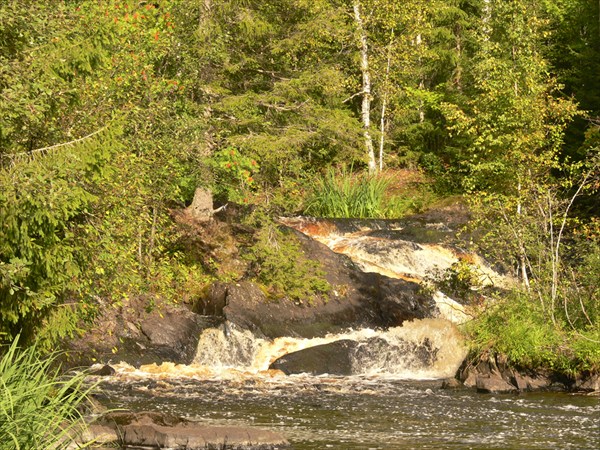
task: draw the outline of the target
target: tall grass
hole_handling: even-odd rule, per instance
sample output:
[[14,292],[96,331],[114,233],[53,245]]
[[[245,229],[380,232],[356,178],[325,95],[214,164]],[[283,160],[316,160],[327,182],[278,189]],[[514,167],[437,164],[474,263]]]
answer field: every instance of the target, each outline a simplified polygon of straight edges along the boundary
[[[319,217],[340,218],[398,218],[404,215],[417,212],[427,203],[432,201],[431,195],[422,189],[414,186],[404,188],[400,195],[394,187],[394,175],[386,174],[369,175],[365,173],[355,174],[345,168],[340,171],[329,169],[324,175],[316,180],[308,199],[305,214]],[[391,195],[392,191],[396,191],[396,195]]]
[[[17,338],[9,347],[1,350],[5,351],[0,360],[0,446],[1,450],[66,449],[71,442],[71,438],[86,426],[78,407],[85,401],[88,391],[83,387],[84,375],[80,374],[69,378],[60,378],[59,369],[53,367],[54,358],[40,358],[34,345],[21,351],[18,346]],[[86,448],[87,444],[80,444],[79,448]]]
[[308,202],[305,213],[310,215],[335,218],[377,218],[384,217],[385,210],[384,205],[386,191],[390,183],[390,179],[382,176],[371,176],[364,174],[354,177],[346,168],[339,174],[333,169],[329,169],[323,177],[318,179]]

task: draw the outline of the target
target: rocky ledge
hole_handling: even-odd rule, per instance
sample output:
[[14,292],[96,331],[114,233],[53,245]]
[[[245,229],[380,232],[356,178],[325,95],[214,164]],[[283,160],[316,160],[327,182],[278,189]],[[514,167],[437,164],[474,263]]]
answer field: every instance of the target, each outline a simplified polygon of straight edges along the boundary
[[105,447],[159,449],[167,448],[171,449],[202,450],[273,450],[289,448],[289,442],[280,434],[272,431],[249,427],[225,426],[211,426],[160,413],[150,412],[135,413],[129,412],[113,412],[107,414],[89,426],[88,430],[78,437],[71,447],[75,450],[83,442],[94,441],[95,445]]
[[466,360],[454,379],[444,380],[442,387],[448,389],[464,387],[476,389],[479,393],[510,393],[544,391],[558,391],[588,393],[594,395],[600,395],[600,374],[586,373],[576,378],[571,378],[565,375],[550,371],[523,369],[518,369],[511,366],[503,356],[482,355],[477,362]]

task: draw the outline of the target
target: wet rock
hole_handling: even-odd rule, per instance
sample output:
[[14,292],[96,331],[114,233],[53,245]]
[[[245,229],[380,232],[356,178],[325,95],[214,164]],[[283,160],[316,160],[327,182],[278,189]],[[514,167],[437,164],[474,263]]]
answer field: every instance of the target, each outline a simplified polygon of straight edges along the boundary
[[92,448],[118,448],[120,440],[120,438],[117,432],[114,428],[108,426],[96,424],[91,424],[82,432],[77,435],[68,437],[70,443],[67,447],[67,450],[74,450],[81,449],[83,443],[93,442],[94,444]]
[[356,349],[358,345],[357,341],[347,340],[341,340],[330,343],[316,346],[290,353],[279,358],[270,365],[268,369],[275,369],[283,371],[287,375],[293,374],[306,373],[314,375],[326,374],[337,375],[350,375],[353,373],[352,368],[352,354]]
[[458,379],[454,378],[450,378],[443,380],[441,385],[441,389],[449,389],[447,390],[454,389],[459,389],[464,387],[464,386]]
[[590,392],[600,392],[600,374],[587,374],[582,377],[576,380],[574,385],[574,389],[581,391]]
[[201,424],[184,419],[159,413],[112,413],[100,419],[101,426],[114,429],[118,435],[120,445],[125,447],[163,448],[194,450],[219,449],[225,448],[239,450],[268,450],[288,447],[290,443],[280,434],[272,431],[242,426],[210,426]]
[[513,391],[527,392],[540,391],[566,391],[577,389],[573,384],[573,380],[561,374],[546,370],[518,369],[510,365],[505,357],[501,355],[493,357],[489,355],[482,355],[480,360],[474,364],[473,361],[465,361],[456,376],[467,387],[475,387],[482,392],[486,392],[489,385],[493,386],[493,380],[502,379],[497,384],[501,393],[509,384]]
[[162,315],[153,315],[141,321],[140,326],[142,332],[148,339],[149,343],[148,347],[153,347],[156,355],[165,354],[161,361],[168,361],[189,364],[194,358],[200,333],[206,326],[206,321],[198,315],[186,309],[178,309],[164,312]]
[[436,362],[439,349],[434,346],[430,339],[426,338],[420,342],[415,342],[402,339],[396,339],[392,342],[379,337],[374,337],[359,342],[357,347],[351,351],[351,357],[354,362],[356,369],[364,371],[375,370],[388,369],[392,370],[396,367],[409,365],[413,370],[417,370],[429,368]]
[[[545,374],[540,373],[533,375],[531,375],[516,373],[514,378],[519,381],[517,381],[517,387],[522,391],[533,391],[546,390],[550,388],[553,383],[551,379]],[[525,384],[525,387],[522,385]]]
[[97,364],[108,364],[122,361],[135,366],[154,363],[159,364],[166,361],[188,365],[194,358],[199,337],[203,329],[219,325],[220,320],[213,317],[203,317],[182,306],[164,304],[155,306],[151,311],[148,307],[148,302],[141,298],[128,300],[128,304],[119,309],[111,307],[104,308],[91,329],[81,337],[65,342],[66,357],[65,366],[70,367]]
[[498,373],[491,373],[493,374],[481,375],[477,376],[476,383],[476,387],[478,392],[485,393],[505,393],[516,392],[518,389],[513,385],[504,380]]
[[100,368],[96,369],[89,372],[89,375],[96,376],[110,376],[114,374],[116,372],[114,368],[107,364],[105,364]]
[[217,282],[210,286],[203,297],[195,302],[193,310],[201,314],[213,314],[239,326],[270,338],[285,336],[316,337],[350,328],[384,328],[402,325],[404,321],[432,317],[436,309],[434,300],[428,295],[423,294],[418,284],[403,280],[389,278],[375,273],[364,273],[346,256],[335,253],[326,246],[311,239],[301,233],[294,231],[305,254],[321,262],[327,280],[332,287],[331,294],[298,303],[286,298],[268,299],[263,291],[252,282],[228,283]]

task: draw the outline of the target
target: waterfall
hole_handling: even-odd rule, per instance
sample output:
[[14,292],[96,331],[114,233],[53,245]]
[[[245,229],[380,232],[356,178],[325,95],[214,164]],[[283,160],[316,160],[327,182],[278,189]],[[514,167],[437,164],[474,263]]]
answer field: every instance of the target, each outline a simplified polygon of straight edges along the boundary
[[[198,378],[259,377],[265,376],[276,377],[284,375],[280,370],[269,370],[273,363],[284,357],[294,355],[294,361],[300,361],[299,369],[285,373],[302,373],[302,357],[338,341],[326,358],[343,357],[344,374],[365,377],[381,377],[399,379],[440,379],[454,376],[467,353],[462,337],[455,325],[465,322],[469,316],[462,305],[440,292],[433,295],[438,311],[437,317],[406,322],[401,326],[385,330],[359,329],[310,339],[285,336],[273,339],[257,336],[250,330],[238,328],[234,324],[226,322],[219,327],[204,330],[200,336],[194,362],[189,365],[178,365],[166,362],[160,365],[153,364],[136,369],[122,365],[117,369],[129,376],[153,374],[160,377],[185,376]],[[430,276],[432,271],[448,269],[459,259],[459,252],[451,246],[439,244],[447,241],[444,237],[450,230],[442,224],[426,224],[410,228],[399,222],[369,221],[367,225],[359,221],[336,222],[332,221],[298,218],[280,220],[285,224],[330,247],[333,251],[346,254],[364,271],[420,282]],[[490,269],[475,255],[469,255],[488,283],[503,284],[501,277]],[[417,239],[412,239],[416,233],[425,233]],[[311,373],[326,374],[325,370]],[[338,350],[344,355],[335,355]]]
[[206,330],[201,335],[194,363],[218,371],[233,369],[242,372],[259,374],[268,370],[270,364],[284,355],[322,345],[344,340],[356,342],[350,354],[353,375],[380,376],[407,379],[439,379],[453,376],[466,355],[466,350],[459,332],[449,321],[438,319],[423,319],[405,323],[403,326],[384,330],[361,329],[319,338],[307,339],[284,337],[268,340],[254,336],[250,331],[237,329],[232,325]]

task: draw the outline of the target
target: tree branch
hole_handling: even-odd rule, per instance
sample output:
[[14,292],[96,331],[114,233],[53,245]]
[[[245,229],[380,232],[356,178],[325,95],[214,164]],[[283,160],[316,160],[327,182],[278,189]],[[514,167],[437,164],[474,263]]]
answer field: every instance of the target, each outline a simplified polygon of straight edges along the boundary
[[47,152],[51,150],[65,146],[72,145],[81,142],[94,136],[100,133],[105,130],[108,126],[105,126],[87,135],[80,138],[74,140],[45,147],[29,151],[12,154],[4,154],[0,155],[0,157],[5,158],[12,160],[19,157],[26,156],[30,156],[38,153]]

